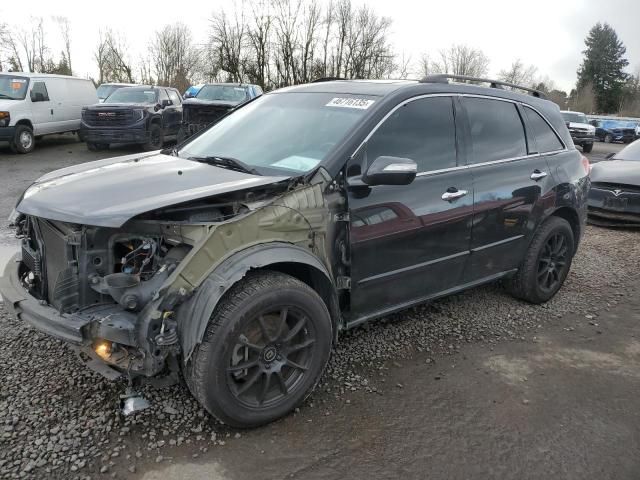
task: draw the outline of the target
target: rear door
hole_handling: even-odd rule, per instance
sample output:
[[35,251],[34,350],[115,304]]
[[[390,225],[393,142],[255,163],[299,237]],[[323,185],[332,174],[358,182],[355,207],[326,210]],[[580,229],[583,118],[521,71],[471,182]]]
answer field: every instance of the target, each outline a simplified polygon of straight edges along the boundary
[[[518,267],[535,229],[545,209],[554,204],[553,182],[545,155],[541,154],[534,140],[533,132],[526,133],[525,126],[528,122],[528,115],[518,103],[490,97],[464,96],[462,100],[468,124],[469,140],[471,146],[470,167],[473,176],[474,194],[474,204],[470,262],[465,278],[468,283],[496,276]],[[556,136],[556,146],[559,151],[565,148]]]
[[472,179],[459,148],[453,98],[448,96],[428,96],[409,100],[396,107],[373,133],[349,166],[349,176],[358,175],[378,156],[392,156],[410,158],[418,164],[418,175],[410,185],[359,187],[350,190],[349,199],[351,262],[351,321],[356,322],[416,303],[459,285],[468,258],[473,207]]

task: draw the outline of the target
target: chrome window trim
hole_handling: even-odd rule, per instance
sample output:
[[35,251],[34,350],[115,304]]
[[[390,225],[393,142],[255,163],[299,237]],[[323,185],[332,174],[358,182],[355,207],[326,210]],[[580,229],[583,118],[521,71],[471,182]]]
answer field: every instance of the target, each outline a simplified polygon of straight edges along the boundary
[[504,101],[516,105],[520,105],[524,108],[530,108],[538,114],[543,119],[556,135],[564,147],[557,150],[542,152],[521,156],[476,163],[441,169],[418,172],[415,177],[435,175],[455,171],[472,168],[479,166],[484,166],[510,162],[565,152],[569,150],[562,138],[557,131],[544,115],[536,108],[526,103],[515,100],[479,94],[451,93],[434,93],[432,94],[423,94],[404,100],[391,109],[373,128],[365,138],[358,146],[350,158],[354,158],[360,151],[363,146],[389,117],[399,108],[413,101],[433,97],[465,97],[482,98],[492,100]]

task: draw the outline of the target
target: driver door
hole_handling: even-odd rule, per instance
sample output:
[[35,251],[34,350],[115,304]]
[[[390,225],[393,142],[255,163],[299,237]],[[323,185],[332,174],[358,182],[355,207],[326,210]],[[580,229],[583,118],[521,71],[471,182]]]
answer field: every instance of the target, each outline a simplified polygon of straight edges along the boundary
[[469,256],[473,207],[473,184],[471,175],[464,165],[464,148],[459,148],[453,97],[434,96],[409,100],[398,106],[374,132],[349,166],[349,174],[359,174],[379,156],[390,156],[408,158],[418,163],[418,174],[410,185],[387,185],[351,187],[349,194],[350,240],[351,246],[351,322],[357,322],[402,308],[445,292],[460,284]]

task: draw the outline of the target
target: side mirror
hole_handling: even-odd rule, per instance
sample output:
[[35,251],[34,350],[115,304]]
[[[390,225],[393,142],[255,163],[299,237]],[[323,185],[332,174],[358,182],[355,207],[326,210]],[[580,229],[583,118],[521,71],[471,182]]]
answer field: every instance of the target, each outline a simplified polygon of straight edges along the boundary
[[173,104],[171,100],[167,99],[165,99],[161,101],[161,107],[164,108],[171,106]]
[[369,186],[382,185],[408,185],[415,179],[417,172],[417,164],[413,160],[406,158],[387,156],[380,156],[374,160],[362,177],[362,182]]

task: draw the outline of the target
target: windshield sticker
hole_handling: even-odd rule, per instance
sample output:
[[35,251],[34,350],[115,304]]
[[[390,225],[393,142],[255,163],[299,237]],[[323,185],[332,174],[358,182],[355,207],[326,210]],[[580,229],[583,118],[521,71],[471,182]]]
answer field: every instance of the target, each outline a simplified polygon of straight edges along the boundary
[[326,104],[327,107],[339,107],[348,108],[363,109],[367,109],[375,102],[374,100],[355,98],[346,98],[336,97]]
[[293,155],[280,160],[277,162],[272,164],[273,167],[283,168],[298,171],[307,171],[316,166],[321,160],[318,159],[296,155]]
[[26,82],[26,80],[24,79],[12,79],[11,82],[11,88],[14,90],[19,90],[23,87]]

